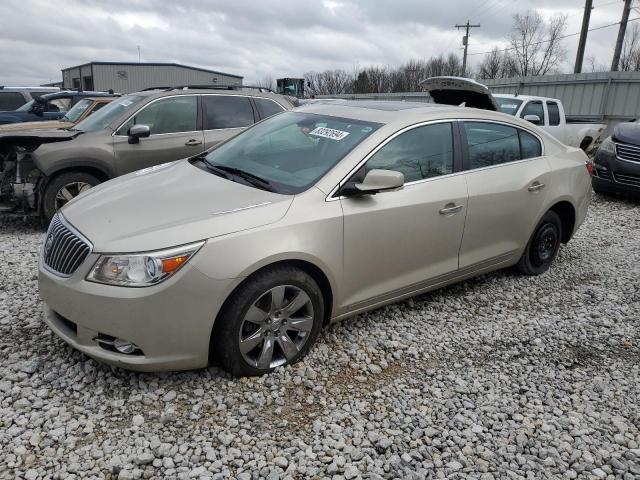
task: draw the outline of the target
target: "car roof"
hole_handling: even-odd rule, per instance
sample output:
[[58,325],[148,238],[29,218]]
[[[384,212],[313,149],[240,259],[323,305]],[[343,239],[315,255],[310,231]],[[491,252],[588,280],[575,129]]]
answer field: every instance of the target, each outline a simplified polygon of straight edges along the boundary
[[559,99],[549,97],[535,96],[528,95],[502,94],[497,93],[492,95],[497,98],[504,98],[524,100],[524,101],[531,100],[537,100],[544,101],[546,100],[559,102]]
[[289,103],[293,103],[291,99],[283,95],[277,94],[270,91],[253,88],[243,88],[239,86],[231,89],[214,87],[210,88],[186,87],[160,87],[156,89],[148,89],[137,92],[132,92],[131,95],[154,96],[158,98],[167,96],[182,95],[204,94],[217,95],[235,95],[270,98],[275,99],[286,99]]
[[6,91],[13,92],[17,91],[38,92],[58,92],[60,89],[57,87],[33,87],[11,86],[0,86],[0,91]]
[[60,91],[46,94],[39,97],[45,100],[49,100],[59,98],[66,98],[71,96],[84,97],[117,97],[121,95],[119,94],[105,92],[87,91],[83,91],[63,90],[65,91]]
[[485,109],[430,103],[386,101],[333,100],[326,102],[321,100],[316,102],[304,104],[292,111],[339,117],[383,124],[391,124],[400,128],[422,122],[438,120],[454,120],[458,119],[475,120],[486,120],[507,123],[530,130],[531,124],[523,120],[504,113]]

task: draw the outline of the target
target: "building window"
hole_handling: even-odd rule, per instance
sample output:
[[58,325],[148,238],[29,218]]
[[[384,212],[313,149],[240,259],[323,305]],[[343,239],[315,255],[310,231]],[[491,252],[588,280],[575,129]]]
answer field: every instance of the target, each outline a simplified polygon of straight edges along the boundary
[[92,76],[84,76],[83,79],[83,86],[84,90],[88,90],[90,91],[94,90],[93,80]]
[[81,85],[80,84],[80,78],[73,78],[72,81],[72,88],[77,89],[79,89]]

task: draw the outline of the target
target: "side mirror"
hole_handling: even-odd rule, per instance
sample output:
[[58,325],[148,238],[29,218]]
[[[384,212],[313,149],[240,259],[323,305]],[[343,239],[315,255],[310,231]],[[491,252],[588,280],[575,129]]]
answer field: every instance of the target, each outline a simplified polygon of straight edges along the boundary
[[389,170],[377,169],[373,169],[367,173],[365,177],[361,183],[352,183],[350,182],[343,187],[341,194],[350,196],[368,194],[372,195],[377,193],[399,189],[404,186],[404,175],[399,172]]
[[530,115],[526,115],[523,117],[525,121],[528,121],[532,123],[537,125],[541,123],[541,120],[539,116],[534,114],[528,114]]
[[136,144],[140,142],[140,138],[145,138],[150,136],[150,128],[148,125],[141,124],[135,125],[130,128],[128,132],[128,144]]
[[31,107],[30,112],[39,116],[42,116],[46,109],[46,104],[40,98],[36,98],[32,106]]

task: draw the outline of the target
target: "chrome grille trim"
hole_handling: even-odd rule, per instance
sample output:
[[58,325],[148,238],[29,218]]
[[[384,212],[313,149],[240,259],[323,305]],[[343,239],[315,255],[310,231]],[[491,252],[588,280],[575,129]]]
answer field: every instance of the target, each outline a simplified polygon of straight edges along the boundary
[[618,159],[622,160],[636,163],[640,163],[640,147],[638,147],[633,145],[616,143],[616,155]]
[[62,214],[57,213],[52,220],[46,235],[42,251],[42,262],[45,269],[58,276],[67,278],[71,276],[84,261],[93,250],[93,246],[89,240],[70,224],[66,220]]

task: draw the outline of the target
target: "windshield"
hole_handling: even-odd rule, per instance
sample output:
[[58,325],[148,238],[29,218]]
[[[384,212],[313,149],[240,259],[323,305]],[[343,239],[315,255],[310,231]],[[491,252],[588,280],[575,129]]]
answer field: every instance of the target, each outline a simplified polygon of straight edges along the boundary
[[18,111],[30,111],[35,101],[36,100],[31,100],[23,105],[17,109],[15,110]]
[[93,101],[89,99],[83,99],[79,101],[67,112],[63,118],[71,122],[75,122],[82,116],[83,112],[89,108]]
[[142,96],[129,95],[113,101],[95,113],[91,115],[76,125],[74,129],[86,132],[98,131],[103,129],[121,115],[137,106],[141,101],[148,97]]
[[213,167],[222,167],[228,171],[235,170],[245,172],[264,181],[277,193],[294,194],[305,190],[315,183],[330,169],[374,131],[379,128],[379,124],[344,118],[296,112],[285,112],[270,118],[245,131],[212,151],[204,158],[206,163]]
[[494,97],[496,101],[499,111],[506,114],[515,115],[523,101],[519,99],[509,98]]

